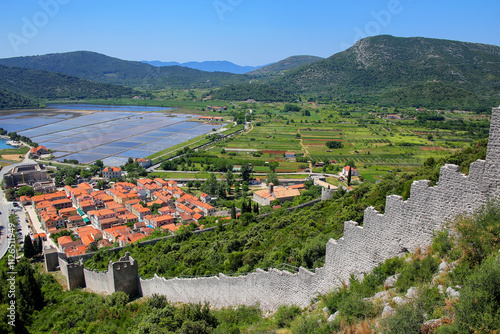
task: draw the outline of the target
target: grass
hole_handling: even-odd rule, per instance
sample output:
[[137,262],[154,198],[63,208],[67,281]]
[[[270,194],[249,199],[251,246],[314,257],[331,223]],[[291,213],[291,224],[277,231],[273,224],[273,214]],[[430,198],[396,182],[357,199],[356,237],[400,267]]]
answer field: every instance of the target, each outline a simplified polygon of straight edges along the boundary
[[26,154],[30,149],[30,148],[26,146],[21,146],[23,147],[15,148],[1,149],[0,151],[0,155],[13,155],[17,154],[22,155]]

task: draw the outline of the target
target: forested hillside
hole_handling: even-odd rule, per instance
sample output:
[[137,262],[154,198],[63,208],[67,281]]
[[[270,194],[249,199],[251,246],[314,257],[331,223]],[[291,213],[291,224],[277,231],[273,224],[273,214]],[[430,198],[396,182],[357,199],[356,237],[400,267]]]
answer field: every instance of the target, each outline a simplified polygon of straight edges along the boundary
[[279,84],[285,87],[294,87],[303,92],[315,92],[321,94],[331,92],[339,94],[353,93],[362,94],[369,94],[380,93],[391,87],[397,88],[430,81],[438,81],[469,90],[481,96],[495,95],[500,87],[500,47],[491,45],[417,37],[411,38],[404,38],[383,35],[361,39],[352,47],[323,60],[293,71],[280,80]]
[[324,59],[320,57],[303,55],[305,56],[292,56],[277,62],[260,68],[247,73],[248,75],[255,76],[260,76],[265,75],[276,74],[302,66],[313,63],[322,59]]
[[233,100],[244,101],[248,99],[253,99],[257,101],[267,101],[290,102],[296,101],[299,96],[289,91],[280,89],[267,84],[253,83],[251,84],[237,84],[229,85],[213,91],[210,94],[212,99],[225,100]]
[[39,103],[30,99],[24,97],[20,95],[11,93],[3,89],[0,89],[0,109],[7,109],[30,108],[35,108],[39,107]]
[[206,88],[222,86],[233,83],[246,82],[248,78],[243,75],[221,72],[207,72],[179,66],[157,67],[141,62],[123,60],[92,52],[84,51],[76,51],[78,52],[61,53],[36,56],[0,59],[0,64],[66,74],[76,77],[98,82],[129,86],[129,87],[158,88],[172,87],[179,88]]
[[10,92],[32,98],[43,98],[47,99],[68,98],[78,99],[93,98],[110,98],[131,97],[139,93],[130,88],[115,85],[98,83],[74,77],[68,75],[16,67],[11,67],[0,65],[0,88]]

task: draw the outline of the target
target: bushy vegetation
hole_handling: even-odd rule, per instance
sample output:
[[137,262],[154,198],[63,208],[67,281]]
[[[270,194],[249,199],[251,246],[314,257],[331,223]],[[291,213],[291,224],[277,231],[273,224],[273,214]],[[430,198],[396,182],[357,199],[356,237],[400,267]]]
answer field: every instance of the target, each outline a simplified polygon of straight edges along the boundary
[[296,100],[298,96],[287,90],[282,90],[266,84],[251,83],[253,84],[245,83],[240,84],[234,84],[220,88],[211,92],[212,99],[225,100],[231,100],[244,101],[250,99],[258,101],[269,101],[288,102]]
[[17,94],[11,93],[3,89],[0,89],[0,109],[7,109],[30,108],[36,108],[40,106],[36,101],[30,99]]
[[115,85],[94,82],[63,74],[42,71],[16,67],[9,67],[0,65],[0,89],[4,89],[10,92],[31,98],[44,98],[48,99],[67,98],[79,99],[90,98],[110,98],[131,97],[138,94],[133,89]]

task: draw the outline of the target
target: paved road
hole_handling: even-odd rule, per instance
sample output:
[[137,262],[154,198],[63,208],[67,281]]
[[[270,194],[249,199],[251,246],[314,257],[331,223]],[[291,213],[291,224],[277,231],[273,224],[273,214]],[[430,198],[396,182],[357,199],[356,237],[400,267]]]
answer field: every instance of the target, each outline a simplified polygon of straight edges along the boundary
[[[9,221],[9,215],[10,211],[13,207],[12,203],[8,202],[2,189],[0,189],[0,227],[1,231],[0,242],[0,258],[3,258],[8,248],[8,243],[7,232]],[[23,161],[19,163],[4,167],[0,172],[0,180],[3,180],[4,173],[6,173],[16,166],[21,164],[30,163],[34,163],[34,161],[29,158],[29,151],[25,157]],[[23,226],[23,236],[25,235],[24,231],[28,232],[29,230]]]

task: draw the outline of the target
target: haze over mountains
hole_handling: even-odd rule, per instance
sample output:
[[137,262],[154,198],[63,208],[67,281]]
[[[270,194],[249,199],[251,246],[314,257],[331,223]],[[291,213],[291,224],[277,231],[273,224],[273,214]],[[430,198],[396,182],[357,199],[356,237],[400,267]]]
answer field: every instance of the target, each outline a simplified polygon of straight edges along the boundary
[[154,61],[141,61],[144,63],[158,67],[175,66],[179,66],[210,72],[227,72],[235,74],[244,74],[258,69],[264,66],[241,66],[228,61],[214,61],[194,62],[196,61],[181,63],[173,61],[172,62]]
[[[141,62],[124,60],[88,51],[83,51],[37,56],[0,59],[2,65],[54,72],[92,81],[144,89],[177,88],[183,89],[198,88],[212,89],[212,97],[217,99],[236,100],[250,98],[260,101],[277,101],[296,100],[300,95],[308,98],[329,100],[341,98],[356,101],[365,99],[375,103],[380,102],[389,105],[410,105],[421,103],[434,107],[475,107],[500,102],[500,46],[416,37],[404,38],[382,35],[359,40],[353,47],[324,59],[312,56],[294,56],[244,74],[203,71],[182,66],[166,66],[158,67]],[[233,66],[225,62],[200,62],[214,70],[218,65]],[[11,89],[2,83],[1,88],[20,95],[33,96],[18,89]],[[21,77],[12,76],[5,79],[14,87]],[[38,96],[44,98],[47,94]]]

